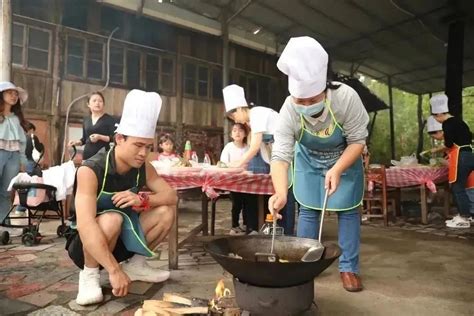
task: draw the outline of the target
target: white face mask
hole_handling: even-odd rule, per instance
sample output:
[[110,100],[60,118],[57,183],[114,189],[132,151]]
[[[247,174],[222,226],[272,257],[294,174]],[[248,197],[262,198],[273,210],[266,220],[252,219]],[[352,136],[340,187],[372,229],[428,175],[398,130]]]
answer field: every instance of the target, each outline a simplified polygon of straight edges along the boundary
[[324,110],[325,102],[324,98],[322,101],[309,105],[306,106],[297,104],[293,101],[293,105],[297,113],[307,116],[312,116],[319,113]]

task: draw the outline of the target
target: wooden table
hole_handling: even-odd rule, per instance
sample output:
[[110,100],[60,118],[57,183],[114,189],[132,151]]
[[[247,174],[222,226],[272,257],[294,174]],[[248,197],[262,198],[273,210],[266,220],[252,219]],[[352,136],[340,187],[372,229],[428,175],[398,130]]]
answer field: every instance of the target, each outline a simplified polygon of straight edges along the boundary
[[415,167],[391,167],[386,169],[386,174],[387,186],[399,189],[399,188],[418,187],[420,191],[421,213],[421,220],[422,224],[428,224],[428,217],[427,194],[426,189],[428,188],[431,192],[435,193],[437,189],[435,184],[441,184],[444,189],[444,213],[447,217],[449,213],[449,186],[447,181],[448,179],[448,168],[446,167],[414,166]]
[[[233,173],[217,172],[170,172],[164,173],[159,170],[157,170],[161,177],[177,190],[179,198],[173,226],[172,227],[169,234],[169,265],[170,269],[178,269],[178,250],[188,241],[202,232],[203,237],[209,235],[208,218],[208,208],[209,200],[215,199],[219,196],[216,190],[239,192],[259,195],[259,226],[263,224],[264,218],[264,214],[263,195],[273,194],[273,188],[270,175],[264,174],[253,174],[246,172]],[[201,203],[201,222],[179,240],[178,232],[179,212],[179,201],[185,191],[194,188],[202,188]]]

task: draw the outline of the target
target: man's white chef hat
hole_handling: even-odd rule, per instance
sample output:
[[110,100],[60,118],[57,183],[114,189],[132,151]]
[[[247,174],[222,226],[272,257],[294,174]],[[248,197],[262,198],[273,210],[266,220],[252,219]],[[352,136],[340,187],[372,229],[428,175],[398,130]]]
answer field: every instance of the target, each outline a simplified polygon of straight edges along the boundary
[[135,89],[129,92],[125,98],[123,110],[120,122],[116,132],[128,136],[144,138],[155,138],[155,132],[158,119],[162,105],[162,100],[159,94],[155,92],[147,92]]

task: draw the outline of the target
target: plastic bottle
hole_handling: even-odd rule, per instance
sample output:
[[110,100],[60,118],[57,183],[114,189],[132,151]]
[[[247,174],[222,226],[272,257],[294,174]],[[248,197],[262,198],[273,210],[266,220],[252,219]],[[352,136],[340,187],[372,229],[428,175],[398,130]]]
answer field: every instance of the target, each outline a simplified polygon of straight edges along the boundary
[[205,166],[209,166],[211,165],[211,161],[209,155],[206,153],[205,152],[204,160],[203,162]]
[[188,139],[185,144],[184,152],[183,156],[187,161],[191,160],[192,150],[191,143]]
[[195,151],[192,151],[192,154],[191,159],[193,162],[198,163],[198,157]]
[[[259,233],[263,235],[272,235],[273,233],[273,218],[272,214],[267,214],[266,217],[264,225],[261,228]],[[284,228],[280,226],[276,225],[276,229],[275,234],[276,236],[280,236],[284,235]]]

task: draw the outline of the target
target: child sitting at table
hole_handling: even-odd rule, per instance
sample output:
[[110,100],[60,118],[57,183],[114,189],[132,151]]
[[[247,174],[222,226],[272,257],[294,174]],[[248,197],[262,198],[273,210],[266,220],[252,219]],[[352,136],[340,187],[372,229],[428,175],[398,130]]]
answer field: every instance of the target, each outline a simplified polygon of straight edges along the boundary
[[179,156],[175,151],[174,147],[175,143],[173,139],[170,134],[163,134],[160,138],[158,144],[159,149],[158,147],[159,152],[157,158],[157,160],[163,160],[175,158],[178,158]]
[[[226,144],[220,156],[220,161],[228,165],[231,162],[240,160],[245,153],[249,148],[246,141],[247,133],[246,127],[242,124],[238,123],[234,123],[231,132],[231,137],[233,141]],[[241,235],[245,233],[247,227],[239,227],[239,217],[242,209],[243,224],[246,226],[247,210],[248,203],[245,201],[248,200],[248,194],[237,192],[231,192],[232,208],[232,227],[229,234],[232,235]]]

